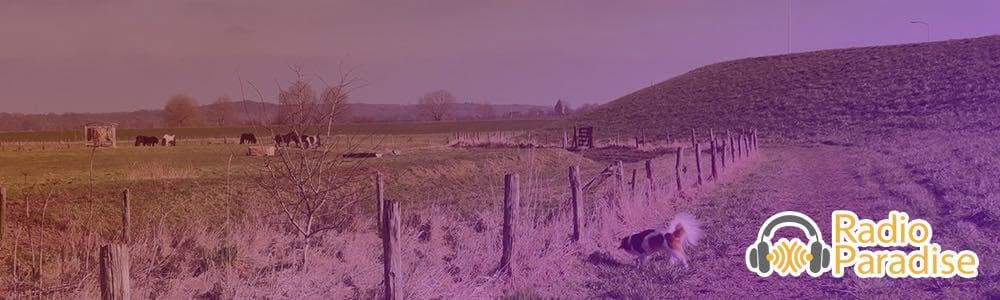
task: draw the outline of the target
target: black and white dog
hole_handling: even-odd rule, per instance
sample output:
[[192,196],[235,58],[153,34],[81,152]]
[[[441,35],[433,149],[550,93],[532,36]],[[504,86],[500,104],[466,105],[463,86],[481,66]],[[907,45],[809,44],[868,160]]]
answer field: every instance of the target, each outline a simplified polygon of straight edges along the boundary
[[665,228],[657,229],[648,229],[623,238],[619,247],[628,253],[637,256],[639,265],[647,262],[650,256],[657,252],[663,252],[669,255],[668,261],[672,263],[678,261],[686,267],[688,266],[687,257],[685,250],[685,246],[694,246],[702,235],[700,224],[693,215],[686,213],[679,213]]

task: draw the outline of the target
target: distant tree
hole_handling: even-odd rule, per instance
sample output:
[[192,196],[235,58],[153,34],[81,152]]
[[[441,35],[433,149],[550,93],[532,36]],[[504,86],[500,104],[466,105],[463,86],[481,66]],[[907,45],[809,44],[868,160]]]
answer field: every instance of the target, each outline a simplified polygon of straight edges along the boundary
[[560,99],[555,105],[554,110],[554,114],[559,115],[565,115],[569,114],[570,110],[570,108],[569,104]]
[[213,125],[224,126],[237,124],[237,117],[233,102],[229,96],[222,96],[217,98],[215,102],[210,106],[208,108],[206,119]]
[[165,120],[166,125],[170,127],[184,127],[199,126],[203,124],[203,120],[197,102],[191,97],[182,94],[178,94],[170,98],[164,108]]
[[488,102],[484,101],[476,105],[476,118],[481,119],[491,119],[496,117],[496,113],[493,105]]
[[590,111],[596,108],[598,106],[595,104],[588,103],[584,104],[577,109],[577,113],[581,113],[585,112]]
[[445,119],[454,109],[456,101],[454,96],[446,90],[437,90],[423,95],[418,101],[418,110],[433,121],[440,121]]
[[307,120],[309,116],[314,116],[310,111],[316,109],[315,105],[317,98],[315,92],[309,80],[305,78],[302,74],[299,74],[296,80],[291,83],[288,87],[280,91],[278,97],[279,104],[277,118],[274,124],[301,124],[308,123],[315,124],[318,120]]
[[325,111],[330,112],[326,115],[327,131],[327,136],[332,135],[332,124],[336,121],[345,121],[350,116],[350,106],[348,100],[349,91],[351,83],[342,81],[342,82],[336,85],[326,88],[321,97],[321,101]]

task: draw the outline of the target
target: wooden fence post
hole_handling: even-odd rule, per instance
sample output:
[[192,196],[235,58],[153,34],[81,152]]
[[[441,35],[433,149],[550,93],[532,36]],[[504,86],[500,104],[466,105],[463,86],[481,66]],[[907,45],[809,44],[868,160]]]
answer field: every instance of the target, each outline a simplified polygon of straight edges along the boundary
[[617,183],[618,196],[621,197],[624,193],[624,172],[623,163],[621,160],[617,160],[615,164],[615,171],[616,175]]
[[744,158],[743,145],[743,139],[742,134],[737,134],[736,141],[737,141],[736,146],[737,144],[737,154],[740,159]]
[[634,194],[636,183],[636,177],[637,169],[633,169],[632,171],[632,175],[630,183],[630,192],[633,196]]
[[696,137],[696,133],[694,128],[692,128],[691,131],[691,137],[692,147],[694,148],[697,144],[698,143]]
[[755,128],[753,129],[752,130],[752,142],[753,148],[755,151],[758,150],[759,146],[758,147],[757,133],[758,133],[756,128]]
[[647,144],[649,141],[646,136],[645,131],[643,128],[640,132],[641,132],[641,136],[642,144],[643,146],[647,145]]
[[571,137],[571,148],[577,148],[578,146],[577,136],[579,135],[578,130],[578,129],[575,125],[573,128],[573,134]]
[[655,190],[655,186],[653,178],[652,170],[653,168],[651,159],[646,159],[645,164],[646,178],[649,183],[649,189],[648,187],[646,196],[648,197],[652,195]]
[[377,206],[376,219],[377,229],[381,237],[382,236],[383,226],[383,221],[385,210],[384,187],[384,180],[383,176],[381,172],[376,172],[376,198]]
[[729,143],[730,157],[730,161],[731,163],[735,163],[736,155],[736,151],[737,145],[734,140],[734,139],[729,130],[727,130],[727,135]]
[[580,237],[581,221],[581,215],[583,215],[583,198],[582,188],[580,183],[579,166],[571,166],[569,171],[570,183],[570,187],[572,196],[573,222],[573,229],[571,237],[572,241],[578,241]]
[[5,213],[6,215],[6,205],[7,191],[5,187],[0,187],[0,244],[1,246],[5,236],[6,222]]
[[698,185],[702,185],[703,183],[702,174],[702,170],[700,162],[700,157],[701,153],[700,148],[700,144],[695,143],[694,148],[696,164],[697,176],[697,181]]
[[130,222],[131,224],[130,215],[130,193],[129,189],[125,189],[122,193],[123,198],[122,207],[122,242],[127,246],[130,242]]
[[719,151],[721,156],[720,157],[721,165],[724,170],[726,167],[726,158],[727,144],[724,138],[721,142]]
[[743,157],[749,158],[750,152],[750,146],[749,135],[745,133],[745,134],[742,135],[744,146],[745,156]]
[[565,129],[563,131],[562,148],[565,149],[567,148],[568,140],[567,133]]
[[399,282],[402,274],[401,272],[400,247],[399,241],[400,235],[400,211],[399,202],[394,200],[389,200],[385,203],[382,222],[382,228],[381,235],[383,243],[384,283],[384,299],[401,299]]
[[129,261],[128,246],[121,244],[111,244],[100,247],[100,287],[102,299],[109,300],[126,300],[131,298],[130,291]]
[[711,170],[711,178],[714,180],[718,180],[718,176],[716,156],[716,152],[717,150],[716,145],[716,141],[713,134],[710,140],[710,148]]
[[504,181],[504,189],[505,193],[504,198],[504,216],[502,244],[502,254],[500,263],[499,272],[508,274],[513,276],[516,268],[513,259],[513,248],[517,232],[516,227],[518,217],[519,203],[519,178],[517,173],[506,175]]
[[675,168],[676,180],[677,189],[678,191],[682,191],[683,189],[681,175],[681,161],[683,153],[683,147],[677,147],[676,158]]

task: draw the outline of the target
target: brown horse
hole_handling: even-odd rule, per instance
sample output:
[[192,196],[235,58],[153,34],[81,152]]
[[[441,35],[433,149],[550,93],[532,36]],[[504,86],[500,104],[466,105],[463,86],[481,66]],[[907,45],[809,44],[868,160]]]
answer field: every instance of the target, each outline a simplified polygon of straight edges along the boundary
[[276,145],[280,147],[283,143],[285,146],[289,146],[293,141],[296,145],[296,147],[301,147],[301,137],[299,133],[295,131],[293,131],[283,135],[281,134],[275,135],[274,140]]
[[240,139],[240,144],[257,144],[257,140],[256,136],[252,133],[242,133]]
[[159,139],[157,137],[153,136],[140,136],[142,135],[135,137],[135,146],[155,146],[159,143]]

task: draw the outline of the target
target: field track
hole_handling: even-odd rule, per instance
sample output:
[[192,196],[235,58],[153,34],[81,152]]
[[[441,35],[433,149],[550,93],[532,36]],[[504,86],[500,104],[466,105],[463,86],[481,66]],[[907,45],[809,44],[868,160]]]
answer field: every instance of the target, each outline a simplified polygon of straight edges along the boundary
[[[664,295],[673,298],[731,297],[741,294],[751,297],[769,295],[779,298],[869,298],[895,298],[907,295],[930,299],[943,294],[974,296],[984,291],[969,290],[969,280],[943,280],[939,286],[929,285],[919,279],[894,280],[880,279],[857,280],[849,274],[843,278],[803,276],[795,279],[776,277],[760,278],[752,272],[743,270],[746,247],[755,242],[759,223],[774,213],[785,210],[799,211],[813,217],[827,240],[830,234],[830,214],[833,210],[844,209],[855,211],[861,218],[882,219],[893,209],[908,212],[912,217],[929,220],[936,232],[951,232],[953,223],[941,220],[932,195],[913,180],[885,180],[892,177],[883,175],[899,172],[899,166],[882,163],[877,155],[861,149],[823,146],[784,146],[761,149],[759,161],[744,175],[718,186],[679,210],[692,212],[704,222],[705,236],[700,244],[688,252],[692,261],[689,270],[669,265],[664,257],[654,258],[653,267],[642,270],[636,268],[628,258],[615,256],[614,262],[607,261],[589,264],[601,280],[593,283],[594,297],[629,298],[659,298]],[[956,237],[942,234],[931,239],[946,249],[966,248],[978,252],[984,264],[990,263],[985,254],[993,250],[966,246]],[[787,229],[780,236],[805,238],[802,233]]]

